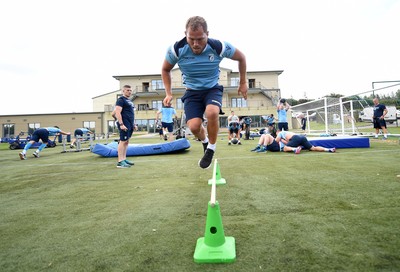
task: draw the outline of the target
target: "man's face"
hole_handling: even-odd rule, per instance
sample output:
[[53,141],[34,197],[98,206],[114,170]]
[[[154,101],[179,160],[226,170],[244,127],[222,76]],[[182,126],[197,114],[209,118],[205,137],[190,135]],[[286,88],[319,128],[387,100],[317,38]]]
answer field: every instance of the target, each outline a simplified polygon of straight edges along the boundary
[[130,98],[128,97],[130,97],[132,93],[132,89],[130,88],[123,88],[122,92],[124,97]]
[[378,105],[379,103],[380,102],[376,99],[373,99],[373,101],[374,105]]
[[186,39],[191,49],[194,54],[198,55],[202,53],[207,44],[208,38],[208,32],[206,33],[204,32],[202,27],[199,27],[195,30],[190,29],[192,28],[188,28],[185,33],[186,35]]

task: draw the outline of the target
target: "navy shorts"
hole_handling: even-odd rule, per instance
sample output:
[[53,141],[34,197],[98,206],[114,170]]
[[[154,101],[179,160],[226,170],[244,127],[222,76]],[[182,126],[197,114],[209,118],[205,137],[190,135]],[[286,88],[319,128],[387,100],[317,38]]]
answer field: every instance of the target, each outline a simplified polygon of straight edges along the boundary
[[167,128],[168,132],[173,132],[173,123],[168,123],[162,122],[162,128]]
[[378,118],[374,118],[373,120],[373,124],[375,129],[379,129],[386,128],[386,121],[383,119]]
[[267,151],[275,152],[279,152],[280,151],[280,147],[279,143],[274,140],[271,144],[266,146]]
[[83,136],[83,131],[80,129],[76,129],[74,132],[74,134],[75,138],[77,136]]
[[305,136],[301,135],[293,135],[292,137],[287,144],[287,146],[291,147],[295,147],[302,146],[303,148],[308,150],[312,148],[312,146],[310,142],[309,142]]
[[33,132],[31,140],[36,141],[34,142],[39,142],[39,140],[42,140],[43,143],[47,143],[48,141],[49,135],[49,131],[46,129],[38,129]]
[[287,131],[289,130],[288,127],[288,123],[286,122],[279,122],[278,125],[278,130],[282,131],[285,130],[283,131]]
[[181,99],[184,104],[184,109],[186,117],[186,121],[195,118],[199,118],[203,119],[204,113],[207,105],[211,105],[210,104],[218,106],[221,109],[222,105],[223,86],[218,85],[208,90],[186,90],[185,94]]
[[131,128],[129,128],[125,131],[119,128],[121,127],[118,125],[119,132],[120,136],[120,140],[123,141],[128,141],[131,137],[133,133],[133,127]]

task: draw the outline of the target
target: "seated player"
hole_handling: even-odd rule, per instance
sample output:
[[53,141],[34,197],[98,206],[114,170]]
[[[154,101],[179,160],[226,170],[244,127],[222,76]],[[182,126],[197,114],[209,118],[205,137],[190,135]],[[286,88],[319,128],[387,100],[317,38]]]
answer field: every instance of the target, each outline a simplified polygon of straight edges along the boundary
[[257,153],[270,151],[273,152],[279,152],[280,150],[280,146],[279,144],[271,134],[262,134],[259,140],[258,144],[255,148],[250,151],[255,152],[259,152]]

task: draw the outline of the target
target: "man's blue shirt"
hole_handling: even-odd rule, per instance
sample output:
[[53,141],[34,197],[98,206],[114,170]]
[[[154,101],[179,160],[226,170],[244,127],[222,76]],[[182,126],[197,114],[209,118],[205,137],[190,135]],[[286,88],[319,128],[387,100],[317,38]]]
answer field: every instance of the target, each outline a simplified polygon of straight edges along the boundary
[[218,84],[219,76],[220,72],[219,67],[220,62],[225,58],[232,58],[235,52],[236,48],[227,42],[223,42],[209,38],[206,46],[202,53],[198,55],[194,54],[191,49],[185,38],[170,47],[167,51],[166,56],[166,60],[172,65],[178,64],[179,67],[182,73],[182,78],[183,84],[187,89],[196,90],[206,90],[212,88]]
[[127,98],[123,96],[122,96],[120,97],[119,97],[116,103],[116,106],[120,106],[122,109],[121,113],[123,124],[129,129],[135,128],[134,127],[134,105],[132,101]]
[[285,109],[281,109],[283,110],[277,110],[278,114],[278,122],[287,122],[287,110]]
[[55,136],[56,134],[61,132],[62,131],[58,128],[54,127],[48,127],[46,128],[49,132],[49,136]]
[[165,123],[173,123],[173,115],[176,115],[176,110],[174,108],[170,107],[163,107],[159,109],[159,111],[162,115],[161,121]]

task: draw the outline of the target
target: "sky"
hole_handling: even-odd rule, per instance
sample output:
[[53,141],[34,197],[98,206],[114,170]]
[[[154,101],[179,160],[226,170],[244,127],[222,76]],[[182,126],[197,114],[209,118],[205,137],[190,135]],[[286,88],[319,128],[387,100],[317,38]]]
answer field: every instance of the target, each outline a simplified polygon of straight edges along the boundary
[[[92,112],[92,98],[119,89],[119,82],[112,76],[129,75],[160,74],[167,47],[184,37],[186,19],[195,15],[203,16],[208,23],[209,37],[230,42],[246,55],[248,71],[284,70],[279,77],[279,86],[283,97],[298,99],[303,98],[315,99],[333,93],[348,95],[358,94],[372,89],[372,82],[400,80],[400,0],[250,0],[244,1],[206,0],[200,1],[178,0],[149,0],[143,1],[121,0],[18,0],[0,2],[0,115],[51,113]],[[225,58],[220,66],[238,72],[237,62]],[[389,86],[397,83],[378,83],[375,88]],[[400,86],[394,86],[386,90],[396,92]]]

